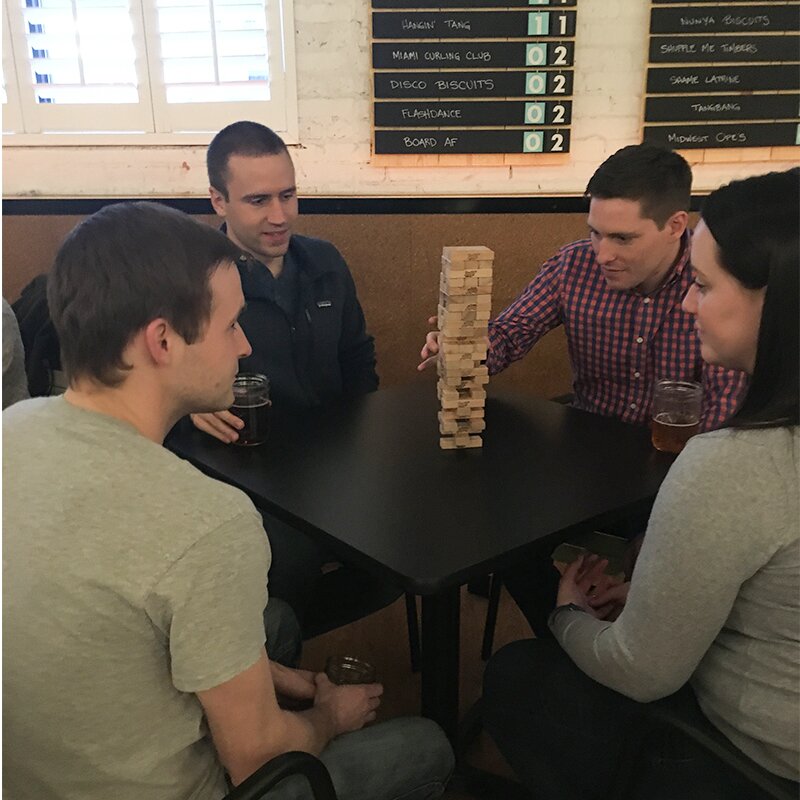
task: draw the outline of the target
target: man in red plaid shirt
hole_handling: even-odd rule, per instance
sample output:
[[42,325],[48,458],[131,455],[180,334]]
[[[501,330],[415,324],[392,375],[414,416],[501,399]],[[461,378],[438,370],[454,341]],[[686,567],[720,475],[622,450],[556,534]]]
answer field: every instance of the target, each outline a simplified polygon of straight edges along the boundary
[[[524,356],[547,331],[564,324],[573,372],[573,406],[635,424],[649,423],[653,385],[662,378],[702,381],[704,391],[702,431],[719,427],[733,412],[746,383],[744,374],[703,363],[692,317],[681,309],[681,302],[693,279],[689,261],[691,232],[687,229],[692,170],[680,154],[646,144],[625,147],[604,161],[588,183],[590,238],[566,245],[543,266],[520,296],[489,324],[488,370],[493,376]],[[431,332],[421,353],[423,369],[438,354],[438,332]]]

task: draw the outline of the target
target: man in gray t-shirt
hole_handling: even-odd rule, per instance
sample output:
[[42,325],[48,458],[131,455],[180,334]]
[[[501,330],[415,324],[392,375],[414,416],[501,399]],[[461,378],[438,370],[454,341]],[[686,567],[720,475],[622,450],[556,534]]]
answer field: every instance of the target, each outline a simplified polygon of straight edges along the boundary
[[[216,800],[273,756],[293,749],[317,753],[327,765],[342,800],[440,796],[452,767],[452,752],[440,729],[425,719],[396,720],[361,731],[375,716],[382,688],[378,685],[334,687],[325,676],[279,666],[266,659],[262,615],[270,556],[258,513],[243,493],[206,477],[161,446],[166,432],[184,414],[229,407],[239,358],[249,353],[250,347],[236,320],[244,303],[234,259],[238,251],[224,235],[164,206],[141,203],[109,206],[80,224],[62,245],[49,280],[48,299],[71,385],[63,396],[22,401],[3,414],[4,475],[3,794],[15,799]],[[281,709],[276,695],[311,701],[308,711],[292,712]],[[276,798],[303,797],[302,790],[290,785],[274,794]]]

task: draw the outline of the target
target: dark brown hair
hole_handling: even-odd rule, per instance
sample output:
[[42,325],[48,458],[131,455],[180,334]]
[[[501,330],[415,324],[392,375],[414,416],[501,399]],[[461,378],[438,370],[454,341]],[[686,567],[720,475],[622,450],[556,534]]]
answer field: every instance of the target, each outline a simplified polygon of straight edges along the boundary
[[650,144],[624,146],[600,165],[587,185],[586,194],[589,198],[634,200],[640,203],[642,217],[654,220],[660,230],[675,212],[690,210],[692,176],[690,167],[683,157],[670,150]]
[[227,170],[229,158],[233,155],[254,156],[288,154],[288,150],[283,140],[271,129],[259,123],[248,121],[239,121],[224,128],[215,136],[209,146],[206,159],[209,182],[211,186],[222,194],[227,202],[228,198],[227,183],[228,177]]
[[730,183],[711,193],[703,204],[701,216],[717,243],[717,255],[722,267],[748,289],[766,288],[759,330],[755,365],[747,393],[741,405],[729,422],[730,427],[764,427],[800,424],[800,280],[800,168],[782,172],[775,172]]
[[110,387],[121,384],[129,367],[123,360],[123,352],[133,336],[155,318],[163,317],[190,344],[199,339],[209,319],[211,308],[210,276],[219,265],[232,262],[238,257],[240,250],[221,232],[178,211],[156,203],[142,202],[111,204],[80,223],[67,237],[59,249],[48,282],[47,298],[51,316],[60,341],[63,366],[71,383],[78,378],[89,378]]

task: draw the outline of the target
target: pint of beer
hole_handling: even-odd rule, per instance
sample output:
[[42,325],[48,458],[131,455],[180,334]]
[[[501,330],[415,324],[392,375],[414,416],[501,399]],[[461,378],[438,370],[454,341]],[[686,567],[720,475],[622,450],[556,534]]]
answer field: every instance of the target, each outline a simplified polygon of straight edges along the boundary
[[655,448],[663,452],[679,453],[689,439],[699,431],[702,390],[701,384],[689,381],[669,380],[661,380],[655,385],[652,408],[652,443]]
[[271,403],[269,392],[269,380],[265,375],[253,373],[240,373],[235,379],[233,388],[234,396],[234,403],[229,410],[244,422],[244,426],[239,432],[239,437],[235,443],[239,445],[250,446],[262,444],[269,434]]

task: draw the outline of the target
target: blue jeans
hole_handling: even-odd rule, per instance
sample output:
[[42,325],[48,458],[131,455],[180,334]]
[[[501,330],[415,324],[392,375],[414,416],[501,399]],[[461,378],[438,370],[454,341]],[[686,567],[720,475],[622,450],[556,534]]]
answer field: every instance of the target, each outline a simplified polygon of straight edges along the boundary
[[[431,720],[415,717],[395,719],[340,736],[331,741],[319,756],[329,771],[339,800],[434,800],[442,795],[454,768],[454,757],[452,749],[442,730]],[[305,779],[299,776],[289,778],[265,796],[271,800],[311,800],[311,792]]]

